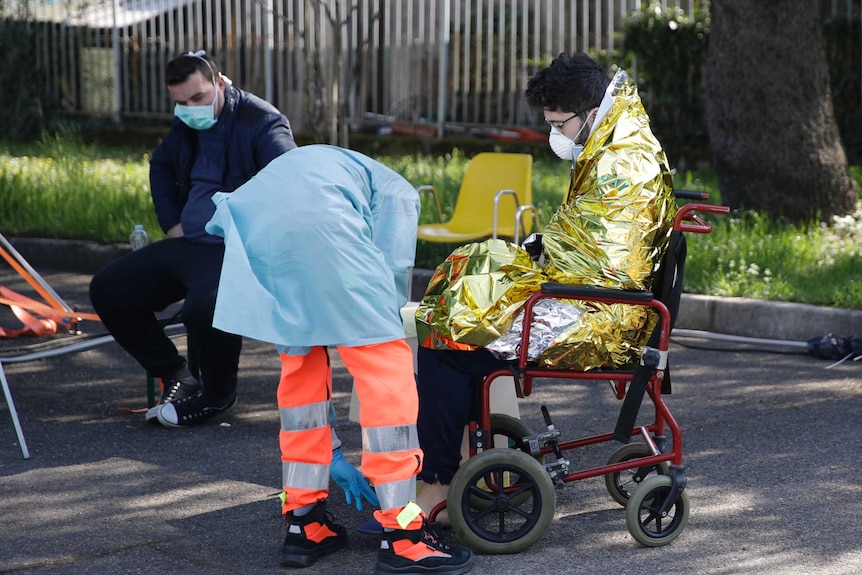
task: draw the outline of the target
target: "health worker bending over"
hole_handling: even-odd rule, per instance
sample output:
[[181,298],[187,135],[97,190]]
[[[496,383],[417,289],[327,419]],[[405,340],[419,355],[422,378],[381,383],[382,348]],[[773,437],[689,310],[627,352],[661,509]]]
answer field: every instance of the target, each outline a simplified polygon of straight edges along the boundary
[[[97,313],[117,342],[149,373],[161,379],[163,389],[159,405],[147,411],[147,420],[171,427],[195,426],[235,405],[241,337],[211,327],[224,250],[223,240],[203,229],[215,210],[211,198],[216,191],[233,191],[277,157],[296,147],[288,120],[271,104],[235,87],[220,74],[215,62],[202,51],[183,55],[168,62],[166,69],[167,88],[176,104],[172,128],[152,155],[150,166],[151,195],[158,220],[167,238],[139,249],[105,266],[94,275],[90,285],[90,298]],[[188,333],[189,349],[197,354],[190,362],[199,368],[200,378],[194,377],[154,314],[183,299],[181,317]]]
[[[670,173],[665,154],[649,129],[649,120],[636,91],[621,70],[611,81],[599,65],[587,56],[562,54],[529,80],[525,95],[529,104],[541,110],[550,128],[549,145],[560,158],[572,163],[571,181],[564,201],[542,233],[542,258],[538,263],[523,248],[497,239],[460,247],[438,267],[417,310],[418,354],[418,378],[420,399],[419,438],[427,460],[418,478],[426,483],[416,501],[427,512],[446,499],[448,487],[460,464],[462,434],[469,419],[475,381],[508,364],[512,356],[502,351],[500,342],[505,340],[529,296],[548,281],[621,289],[648,290],[668,242],[675,208]],[[586,369],[607,365],[623,366],[635,360],[655,321],[643,308],[600,304],[578,311],[578,319],[534,360],[547,367]]]
[[275,344],[281,355],[282,369],[277,396],[281,419],[280,443],[283,475],[283,512],[287,531],[282,548],[282,565],[302,568],[347,545],[346,528],[334,523],[326,511],[331,453],[329,418],[332,390],[329,348],[334,345],[352,377],[359,400],[363,442],[362,471],[374,484],[381,508],[374,515],[384,529],[376,563],[376,573],[463,573],[471,569],[472,555],[465,547],[443,545],[426,528],[424,515],[415,503],[415,479],[423,460],[416,433],[418,402],[411,349],[406,341],[399,309],[406,303],[409,274],[414,261],[419,209],[418,193],[403,177],[367,156],[335,146],[304,146],[277,159],[233,194],[216,194],[217,209],[206,230],[225,238],[226,252],[213,323],[217,328]]

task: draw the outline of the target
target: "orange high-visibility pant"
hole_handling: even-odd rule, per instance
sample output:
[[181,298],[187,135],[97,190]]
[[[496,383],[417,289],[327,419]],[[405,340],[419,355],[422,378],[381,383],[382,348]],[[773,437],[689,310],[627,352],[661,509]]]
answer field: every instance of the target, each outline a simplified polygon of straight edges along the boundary
[[[340,357],[353,378],[360,405],[360,422],[363,431],[362,472],[374,484],[382,508],[374,514],[384,527],[400,528],[395,516],[415,497],[415,477],[421,468],[423,454],[419,447],[416,426],[418,411],[418,395],[414,377],[412,352],[404,339],[374,345],[351,347],[337,346]],[[282,424],[280,435],[284,495],[283,513],[324,500],[328,496],[329,470],[332,455],[330,427],[328,417],[331,398],[331,367],[327,350],[322,347],[313,347],[308,355],[300,356],[281,355],[282,369],[277,395]],[[420,517],[410,522],[409,528],[414,528]]]

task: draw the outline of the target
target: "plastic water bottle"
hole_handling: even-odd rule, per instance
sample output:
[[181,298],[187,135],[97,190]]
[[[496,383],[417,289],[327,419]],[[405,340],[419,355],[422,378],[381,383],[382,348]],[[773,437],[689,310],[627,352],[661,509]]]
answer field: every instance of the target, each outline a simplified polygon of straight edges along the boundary
[[148,244],[149,240],[148,235],[143,226],[144,225],[136,224],[134,229],[130,236],[130,243],[133,250],[136,250]]

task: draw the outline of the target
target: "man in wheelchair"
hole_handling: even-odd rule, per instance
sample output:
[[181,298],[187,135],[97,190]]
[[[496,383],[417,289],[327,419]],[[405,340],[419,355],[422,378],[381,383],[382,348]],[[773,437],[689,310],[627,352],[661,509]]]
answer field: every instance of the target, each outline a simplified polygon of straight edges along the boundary
[[[518,351],[506,346],[507,334],[517,327],[524,302],[545,283],[554,282],[623,290],[650,290],[669,241],[676,209],[669,166],[663,149],[650,130],[649,120],[635,88],[621,69],[611,80],[597,63],[583,54],[561,54],[529,80],[525,95],[530,106],[541,109],[550,128],[549,145],[561,159],[572,161],[571,181],[565,199],[544,230],[534,257],[522,247],[497,239],[458,247],[437,269],[417,310],[419,410],[418,435],[426,458],[418,479],[424,483],[416,502],[428,513],[446,498],[448,487],[460,464],[462,436],[470,417],[474,382],[509,364]],[[633,364],[656,324],[656,315],[639,306],[599,303],[578,305],[575,322],[554,332],[553,342],[530,359],[539,365],[561,369],[588,370],[605,366],[620,367]],[[437,519],[446,522],[442,512]]]

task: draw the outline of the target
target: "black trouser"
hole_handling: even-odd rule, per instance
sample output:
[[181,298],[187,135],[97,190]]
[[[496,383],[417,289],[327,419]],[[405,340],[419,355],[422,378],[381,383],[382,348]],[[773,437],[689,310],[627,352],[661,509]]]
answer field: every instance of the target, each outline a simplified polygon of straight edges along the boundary
[[92,279],[90,286],[90,299],[102,322],[121,346],[148,372],[157,377],[165,377],[186,365],[186,359],[182,358],[158,321],[155,312],[164,310],[170,304],[184,300],[181,316],[189,338],[189,349],[194,349],[205,394],[215,401],[229,398],[235,393],[242,338],[213,328],[212,323],[225,246],[218,244],[197,244],[182,238],[172,238],[156,242],[130,253],[99,270]]
[[449,484],[460,465],[462,439],[465,427],[470,421],[478,388],[473,382],[481,381],[493,371],[508,366],[509,362],[498,359],[485,349],[473,351],[437,350],[419,347],[417,355],[418,370],[419,411],[417,429],[420,446],[424,453],[423,467],[417,478],[430,484],[437,480],[442,484]]

